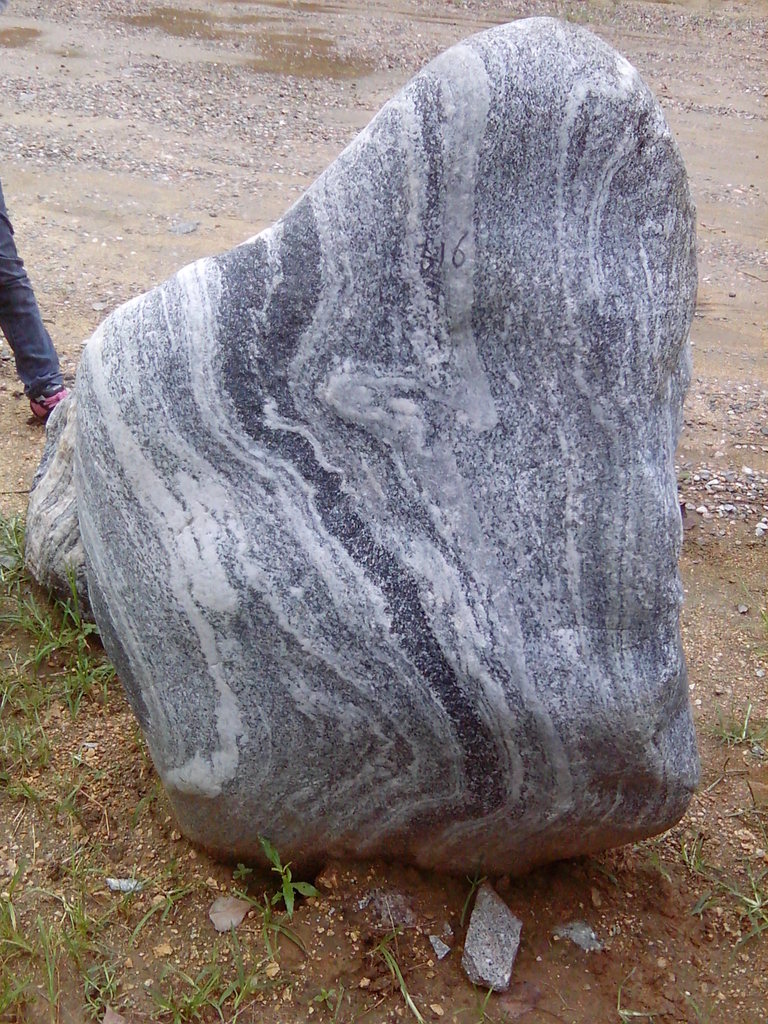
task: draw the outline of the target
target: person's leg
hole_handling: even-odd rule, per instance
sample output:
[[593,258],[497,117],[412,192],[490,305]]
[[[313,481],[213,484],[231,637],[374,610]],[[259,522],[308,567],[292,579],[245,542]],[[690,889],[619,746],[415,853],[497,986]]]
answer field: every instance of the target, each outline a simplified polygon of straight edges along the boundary
[[31,399],[60,390],[63,386],[62,376],[56,351],[42,320],[32,287],[22,261],[18,255],[13,236],[13,229],[8,215],[0,181],[0,325],[14,354],[18,375],[24,385],[25,392]]

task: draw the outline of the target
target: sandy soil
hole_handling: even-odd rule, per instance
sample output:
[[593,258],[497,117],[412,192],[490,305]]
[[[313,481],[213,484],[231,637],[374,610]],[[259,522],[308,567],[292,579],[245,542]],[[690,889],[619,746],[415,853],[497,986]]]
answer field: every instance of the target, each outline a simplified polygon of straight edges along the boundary
[[[768,718],[767,536],[758,527],[768,512],[768,378],[765,346],[768,303],[767,94],[768,3],[755,1],[528,3],[434,0],[210,2],[127,0],[15,0],[0,21],[0,172],[21,249],[70,380],[85,340],[109,310],[200,256],[228,249],[276,219],[413,71],[446,46],[485,26],[533,13],[554,13],[588,25],[629,56],[658,95],[687,162],[699,216],[700,292],[693,332],[694,374],[677,462],[686,535],[682,565],[687,600],[683,627],[703,763],[703,788],[681,825],[655,842],[537,872],[523,881],[494,880],[525,926],[512,994],[484,1002],[464,978],[456,951],[438,964],[425,936],[448,919],[461,946],[460,916],[468,885],[391,866],[330,865],[318,882],[322,897],[302,906],[294,922],[310,951],[304,958],[284,942],[279,971],[291,983],[268,992],[246,1020],[332,1019],[331,1003],[314,997],[345,986],[337,1020],[393,1021],[409,1014],[381,959],[369,955],[383,933],[368,895],[375,887],[397,893],[404,929],[397,951],[412,996],[427,1020],[611,1021],[637,1019],[755,1024],[768,1020],[768,933],[742,943],[750,928],[741,899],[729,899],[712,878],[745,893],[768,864],[765,803],[768,755],[758,741],[724,746],[722,723],[752,706],[752,726]],[[160,923],[153,917],[136,954],[120,959],[120,1010],[136,1021],[160,1013],[147,992],[169,962],[189,970],[208,956],[206,897],[232,886],[232,872],[191,851],[178,837],[158,795],[147,821],[134,828],[131,802],[145,798],[152,781],[124,703],[118,693],[86,722],[51,724],[64,756],[87,738],[111,765],[94,789],[110,813],[85,816],[80,833],[98,841],[116,874],[173,864],[202,888]],[[5,347],[0,365],[0,509],[21,512],[43,444],[43,429],[31,420]],[[54,874],[61,834],[1,803],[0,850],[12,862],[28,853]],[[601,954],[552,940],[552,926],[579,917],[589,921],[606,944]],[[64,1017],[80,1019],[75,988]],[[245,921],[241,941],[257,940]]]

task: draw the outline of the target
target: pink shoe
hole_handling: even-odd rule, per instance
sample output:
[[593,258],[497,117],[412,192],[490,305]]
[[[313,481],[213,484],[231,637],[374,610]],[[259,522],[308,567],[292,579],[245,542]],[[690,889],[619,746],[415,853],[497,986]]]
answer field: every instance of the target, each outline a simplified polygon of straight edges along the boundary
[[35,417],[43,421],[47,419],[53,409],[57,404],[68,396],[69,392],[65,387],[61,386],[50,394],[44,394],[30,400],[30,408]]

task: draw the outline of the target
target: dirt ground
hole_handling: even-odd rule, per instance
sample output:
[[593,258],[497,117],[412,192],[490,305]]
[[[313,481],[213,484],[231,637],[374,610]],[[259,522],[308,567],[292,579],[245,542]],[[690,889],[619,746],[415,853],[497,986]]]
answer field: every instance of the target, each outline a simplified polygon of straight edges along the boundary
[[[39,721],[51,745],[46,765],[14,761],[0,779],[0,896],[41,937],[49,922],[73,921],[74,892],[82,901],[84,945],[62,945],[53,969],[43,941],[33,997],[9,1002],[0,1019],[82,1020],[111,1006],[128,1020],[200,1020],[381,1022],[416,1016],[403,991],[426,1021],[674,1022],[768,1022],[768,616],[768,472],[768,204],[767,195],[768,2],[505,2],[501,0],[335,0],[331,2],[202,0],[14,0],[0,20],[0,172],[20,247],[70,381],[85,339],[111,309],[198,257],[228,249],[276,219],[409,76],[440,50],[479,29],[528,14],[554,13],[592,28],[629,57],[658,95],[689,168],[699,219],[700,289],[692,335],[694,371],[677,462],[685,530],[682,570],[686,595],[683,628],[703,766],[702,787],[685,819],[667,835],[644,844],[539,870],[523,880],[492,880],[524,925],[511,993],[491,996],[472,988],[461,969],[462,911],[472,885],[391,865],[330,864],[316,881],[320,895],[302,903],[289,923],[306,950],[273,928],[255,905],[234,934],[218,938],[207,917],[213,899],[239,886],[260,902],[265,874],[246,875],[210,861],[178,835],[119,687],[73,716],[53,700]],[[3,346],[0,363],[0,507],[5,515],[22,512],[43,443]],[[211,963],[236,974],[246,963],[256,979],[239,1002],[214,988],[194,1002],[212,976]],[[553,937],[553,927],[576,919],[588,921],[605,947],[594,953]],[[104,887],[106,875],[146,880],[142,892],[120,897]],[[2,641],[5,669],[27,641],[9,630]],[[0,932],[0,964],[16,971],[18,952]],[[439,962],[427,935],[442,935],[454,950]]]

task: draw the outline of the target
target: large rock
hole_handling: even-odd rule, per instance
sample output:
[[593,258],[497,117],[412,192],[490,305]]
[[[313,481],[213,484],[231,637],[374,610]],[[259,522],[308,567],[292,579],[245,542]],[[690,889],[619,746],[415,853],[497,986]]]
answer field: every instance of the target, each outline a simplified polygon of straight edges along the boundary
[[698,765],[678,625],[681,591],[676,565],[681,535],[673,460],[689,366],[687,339],[696,291],[694,215],[681,157],[652,95],[626,60],[589,33],[545,18],[496,28],[450,49],[415,77],[276,225],[230,253],[196,263],[111,315],[87,345],[77,382],[76,490],[92,606],[184,832],[217,854],[239,860],[260,857],[258,834],[268,834],[285,859],[310,861],[330,855],[395,856],[442,869],[516,873],[540,863],[661,832],[681,816],[697,783]]

